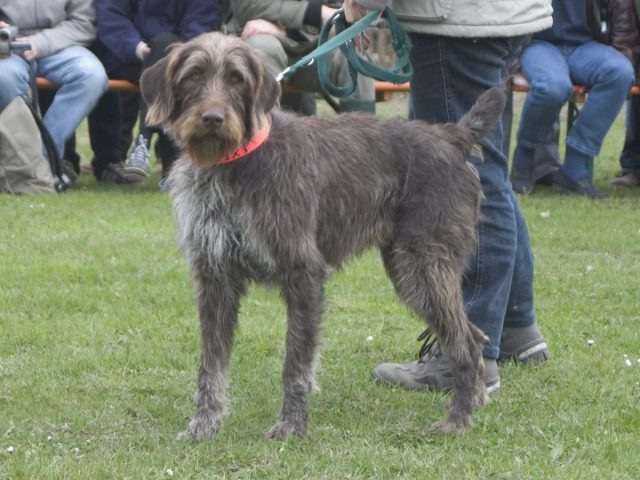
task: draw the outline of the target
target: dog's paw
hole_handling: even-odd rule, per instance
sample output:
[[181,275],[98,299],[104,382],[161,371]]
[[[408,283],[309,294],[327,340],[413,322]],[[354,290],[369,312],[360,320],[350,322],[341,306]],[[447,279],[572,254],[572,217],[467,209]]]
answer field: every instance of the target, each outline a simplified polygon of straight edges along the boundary
[[438,433],[453,434],[459,434],[463,433],[473,427],[473,423],[470,418],[466,421],[454,421],[447,419],[443,419],[433,423],[431,427],[431,431]]
[[306,425],[296,425],[292,423],[288,422],[278,421],[266,434],[267,439],[283,439],[288,437],[292,435],[303,437],[306,435]]
[[220,429],[222,427],[223,421],[222,415],[210,413],[205,413],[197,412],[189,424],[187,430],[178,434],[176,438],[179,441],[187,439],[200,440],[204,440],[213,437]]

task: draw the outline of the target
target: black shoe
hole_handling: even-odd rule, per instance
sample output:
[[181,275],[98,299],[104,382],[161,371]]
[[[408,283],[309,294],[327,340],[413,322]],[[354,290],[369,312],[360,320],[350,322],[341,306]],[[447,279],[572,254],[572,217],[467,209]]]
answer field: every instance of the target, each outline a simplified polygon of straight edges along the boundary
[[522,194],[528,194],[533,191],[534,185],[533,165],[522,165],[518,166],[513,162],[510,178],[513,191]]
[[571,193],[586,196],[595,199],[603,199],[608,197],[607,193],[597,190],[586,176],[579,180],[575,180],[567,176],[561,169],[556,172],[553,185],[556,190],[561,193]]

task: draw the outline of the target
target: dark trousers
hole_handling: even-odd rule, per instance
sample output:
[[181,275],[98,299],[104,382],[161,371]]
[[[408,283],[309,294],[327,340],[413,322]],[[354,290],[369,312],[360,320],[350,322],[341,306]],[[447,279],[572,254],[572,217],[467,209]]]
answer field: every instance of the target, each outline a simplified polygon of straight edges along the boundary
[[[89,127],[91,147],[94,153],[93,168],[96,175],[100,173],[108,163],[119,162],[125,158],[132,141],[132,132],[139,114],[140,134],[150,143],[153,133],[157,133],[156,153],[162,164],[163,174],[166,174],[179,154],[179,150],[160,128],[146,125],[145,120],[147,108],[138,93],[108,91],[103,96],[89,116]],[[160,33],[149,42],[151,52],[142,64],[121,64],[111,69],[107,72],[110,78],[122,79],[138,85],[142,71],[155,63],[166,55],[167,47],[171,44],[180,41],[179,37],[170,33]]]
[[640,174],[640,97],[636,96],[632,96],[628,102],[626,122],[626,133],[624,146],[620,159],[621,170]]

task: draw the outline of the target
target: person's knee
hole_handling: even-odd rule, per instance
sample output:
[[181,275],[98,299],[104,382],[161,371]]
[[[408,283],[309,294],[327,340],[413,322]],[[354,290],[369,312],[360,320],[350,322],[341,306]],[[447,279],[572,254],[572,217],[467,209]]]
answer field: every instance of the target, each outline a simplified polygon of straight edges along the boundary
[[265,62],[269,70],[272,74],[276,75],[286,68],[288,65],[288,57],[280,40],[272,35],[254,35],[245,40],[248,44],[257,50]]
[[533,82],[530,88],[530,96],[546,103],[563,105],[565,103],[571,98],[573,86],[569,78],[544,78]]
[[626,89],[630,88],[634,81],[635,77],[635,72],[631,62],[626,58],[621,55],[610,58],[603,66],[601,73],[606,82],[610,82],[624,89],[626,94]]
[[20,69],[14,62],[8,61],[0,61],[0,109],[3,109],[14,97],[27,93],[29,82],[28,72],[24,69]]
[[108,77],[101,63],[96,58],[95,62],[91,59],[83,59],[77,63],[77,71],[79,74],[79,81],[82,85],[83,88],[95,95],[99,96],[108,89]]

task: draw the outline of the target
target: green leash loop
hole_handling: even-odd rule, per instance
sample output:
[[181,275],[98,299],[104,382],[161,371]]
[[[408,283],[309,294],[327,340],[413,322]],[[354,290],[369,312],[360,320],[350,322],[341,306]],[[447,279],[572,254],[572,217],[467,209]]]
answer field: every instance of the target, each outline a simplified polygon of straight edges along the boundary
[[[294,74],[301,68],[310,64],[317,59],[319,79],[324,90],[331,95],[337,97],[347,96],[354,92],[357,86],[357,73],[383,81],[395,83],[404,83],[409,81],[413,73],[410,61],[411,42],[391,10],[387,7],[383,13],[387,19],[391,33],[393,47],[397,56],[396,65],[390,70],[384,69],[364,59],[356,53],[355,42],[351,41],[379,18],[379,11],[373,11],[348,28],[343,9],[338,9],[323,26],[319,36],[318,47],[313,51],[286,69],[277,76],[278,81]],[[348,62],[348,69],[351,83],[341,87],[334,85],[329,78],[328,53],[339,47]],[[330,29],[335,25],[336,35],[328,40]]]

